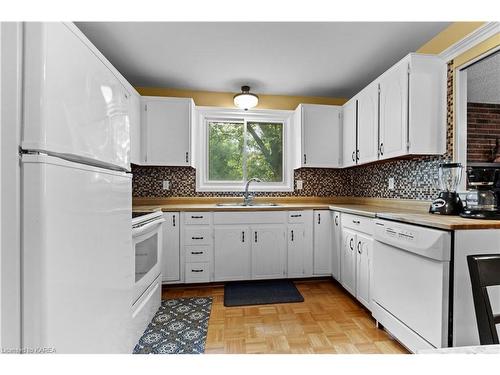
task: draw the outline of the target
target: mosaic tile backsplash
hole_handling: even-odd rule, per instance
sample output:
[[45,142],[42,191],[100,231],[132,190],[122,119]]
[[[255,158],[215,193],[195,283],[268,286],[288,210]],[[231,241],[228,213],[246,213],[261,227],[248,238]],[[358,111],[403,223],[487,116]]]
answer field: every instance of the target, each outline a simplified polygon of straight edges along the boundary
[[[303,189],[299,191],[271,193],[257,193],[257,195],[274,196],[316,196],[320,197],[345,196],[391,198],[429,200],[434,198],[437,194],[432,182],[440,162],[452,159],[453,151],[453,76],[452,61],[448,66],[447,127],[447,153],[441,156],[425,156],[394,160],[346,169],[326,169],[302,168],[294,171],[294,180],[303,180]],[[241,196],[241,192],[196,192],[196,170],[189,167],[157,167],[133,166],[133,197],[208,197]],[[389,190],[387,182],[389,177],[395,177],[395,190]],[[170,190],[166,191],[162,189],[162,180],[170,180]]]

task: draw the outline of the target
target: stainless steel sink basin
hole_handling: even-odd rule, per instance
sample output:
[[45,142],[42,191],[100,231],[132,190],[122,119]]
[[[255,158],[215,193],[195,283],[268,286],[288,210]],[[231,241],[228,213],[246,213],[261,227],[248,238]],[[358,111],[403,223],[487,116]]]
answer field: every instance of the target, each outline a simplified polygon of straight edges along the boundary
[[249,207],[247,208],[256,207],[275,207],[279,206],[279,205],[275,203],[261,202],[257,202],[255,203],[250,204],[240,203],[220,203],[216,204],[217,206],[222,207]]

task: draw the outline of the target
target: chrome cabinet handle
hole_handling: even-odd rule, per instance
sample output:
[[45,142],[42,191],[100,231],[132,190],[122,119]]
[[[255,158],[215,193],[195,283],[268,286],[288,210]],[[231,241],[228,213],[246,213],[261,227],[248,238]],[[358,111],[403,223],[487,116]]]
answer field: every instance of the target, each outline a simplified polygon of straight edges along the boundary
[[173,215],[172,218],[172,226],[175,227],[176,225],[176,215]]
[[258,235],[256,230],[254,233],[254,240],[256,244],[258,241]]
[[354,251],[353,242],[354,241],[352,237],[350,240],[350,248],[352,251],[353,249]]
[[353,151],[352,154],[352,160],[354,163],[355,159],[355,151]]
[[194,255],[198,255],[203,254],[203,251],[192,251],[191,254]]
[[197,272],[195,273],[203,272],[203,270],[201,269],[192,269],[191,272]]
[[353,220],[351,221],[355,224],[360,224],[360,221],[358,220]]
[[201,219],[205,216],[195,216],[197,215],[193,216],[192,214],[191,218],[194,219]]
[[382,142],[380,145],[380,155],[383,155],[384,153],[384,145]]
[[192,237],[192,240],[202,240],[205,238],[203,237]]
[[186,152],[185,155],[185,160],[187,164],[189,161],[189,152]]
[[335,220],[335,225],[338,226],[338,218],[336,215]]
[[242,231],[242,241],[244,244],[245,240],[245,233],[246,232]]
[[289,216],[296,218],[294,217],[300,217],[303,215],[299,214],[293,214]]
[[322,214],[318,213],[318,224],[322,223],[321,222],[321,215]]
[[304,165],[305,163],[306,165],[307,161],[306,154],[303,154]]
[[360,245],[361,247],[361,242],[359,241],[357,245],[357,248],[358,254],[361,254],[361,250]]
[[356,161],[359,161],[360,157],[359,159],[359,150],[356,150]]
[[291,230],[291,241],[294,241],[294,232],[295,231]]

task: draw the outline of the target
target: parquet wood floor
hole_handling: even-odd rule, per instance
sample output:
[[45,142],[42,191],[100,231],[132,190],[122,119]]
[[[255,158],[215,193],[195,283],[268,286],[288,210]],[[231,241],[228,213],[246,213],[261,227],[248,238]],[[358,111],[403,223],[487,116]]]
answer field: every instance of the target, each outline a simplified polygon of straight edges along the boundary
[[305,299],[303,303],[278,304],[238,307],[224,307],[223,302],[223,285],[194,287],[164,287],[163,298],[175,298],[201,296],[213,296],[213,302],[208,331],[205,354],[219,353],[235,354],[256,353],[274,354],[279,353],[297,354],[302,353],[337,353],[341,354],[354,353],[386,353],[395,354],[409,352],[384,331],[375,327],[375,322],[368,311],[363,307],[338,284],[332,280],[296,281],[295,284]]

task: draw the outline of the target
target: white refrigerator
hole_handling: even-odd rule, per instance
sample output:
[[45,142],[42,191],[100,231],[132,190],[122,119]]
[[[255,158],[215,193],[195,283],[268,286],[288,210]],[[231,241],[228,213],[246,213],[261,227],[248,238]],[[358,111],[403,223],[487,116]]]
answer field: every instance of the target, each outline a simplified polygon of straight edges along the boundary
[[131,180],[129,154],[129,94],[102,56],[74,25],[62,23],[25,23],[23,47],[23,116],[21,150],[22,230],[22,349],[27,352],[84,353],[131,353],[135,344],[130,335],[132,292],[134,277],[134,259],[131,236]]

